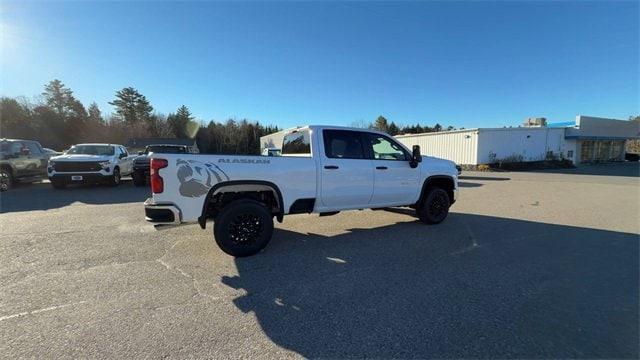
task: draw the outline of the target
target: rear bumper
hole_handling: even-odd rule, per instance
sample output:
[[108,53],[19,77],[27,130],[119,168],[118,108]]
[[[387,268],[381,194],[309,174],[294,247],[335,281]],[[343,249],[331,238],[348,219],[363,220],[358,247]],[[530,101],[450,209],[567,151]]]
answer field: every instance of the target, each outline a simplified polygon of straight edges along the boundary
[[150,198],[145,201],[144,205],[145,209],[145,217],[146,221],[153,223],[155,225],[177,225],[181,223],[181,214],[179,209],[174,205],[169,203],[161,204],[157,204],[153,203],[153,199]]

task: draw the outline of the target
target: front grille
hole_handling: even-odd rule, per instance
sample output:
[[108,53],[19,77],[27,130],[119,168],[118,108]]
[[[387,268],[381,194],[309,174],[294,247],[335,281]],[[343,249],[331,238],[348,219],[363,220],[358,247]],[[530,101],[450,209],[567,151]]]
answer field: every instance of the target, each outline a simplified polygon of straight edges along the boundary
[[54,167],[56,171],[61,172],[78,172],[97,171],[101,170],[101,166],[96,162],[56,162]]

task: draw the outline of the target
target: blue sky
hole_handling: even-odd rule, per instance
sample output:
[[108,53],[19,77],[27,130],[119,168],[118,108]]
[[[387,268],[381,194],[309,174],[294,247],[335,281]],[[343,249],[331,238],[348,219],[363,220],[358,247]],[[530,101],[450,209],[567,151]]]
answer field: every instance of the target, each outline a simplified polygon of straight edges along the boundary
[[157,3],[141,2],[63,3],[4,2],[0,3],[1,40],[0,45],[0,95],[33,97],[41,92],[44,84],[55,77],[64,81],[86,105],[95,100],[106,114],[114,111],[108,104],[117,89],[132,85],[145,94],[159,113],[168,113],[185,103],[200,120],[245,118],[286,127],[306,123],[348,125],[358,121],[372,121],[380,114],[400,124],[439,124],[467,127],[517,125],[528,116],[546,116],[551,121],[570,121],[578,114],[623,118],[640,113],[639,2],[515,2],[324,3]]

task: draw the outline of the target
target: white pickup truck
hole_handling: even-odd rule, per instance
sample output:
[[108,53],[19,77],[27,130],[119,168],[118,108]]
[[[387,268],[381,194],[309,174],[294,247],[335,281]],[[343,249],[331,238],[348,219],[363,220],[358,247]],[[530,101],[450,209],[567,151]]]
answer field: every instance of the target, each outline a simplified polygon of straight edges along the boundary
[[151,180],[152,197],[145,202],[146,220],[161,225],[198,222],[204,230],[207,219],[214,219],[214,239],[223,251],[237,257],[253,255],[263,249],[272,238],[274,216],[280,223],[286,214],[317,213],[321,216],[332,215],[344,210],[401,206],[414,208],[421,221],[431,224],[441,223],[446,217],[450,206],[456,201],[458,190],[458,171],[453,161],[421,156],[418,145],[410,151],[387,134],[371,130],[328,126],[309,126],[287,130],[281,149],[283,156],[247,156],[176,154],[151,154]]
[[62,155],[50,158],[47,170],[49,179],[53,187],[59,189],[71,184],[78,183],[107,183],[113,186],[118,186],[121,180],[121,176],[127,176],[133,173],[133,162],[134,156],[130,156],[127,150],[124,146],[116,144],[93,144],[78,144],[73,146]]

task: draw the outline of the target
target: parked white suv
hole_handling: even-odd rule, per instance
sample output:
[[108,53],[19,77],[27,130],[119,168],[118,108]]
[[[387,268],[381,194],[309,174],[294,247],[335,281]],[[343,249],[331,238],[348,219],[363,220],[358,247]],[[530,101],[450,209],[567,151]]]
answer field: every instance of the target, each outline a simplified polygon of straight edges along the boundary
[[410,151],[387,134],[370,130],[322,126],[310,126],[291,130],[283,137],[282,156],[248,156],[169,154],[151,154],[151,179],[152,197],[145,202],[146,219],[156,224],[175,224],[197,222],[205,229],[207,219],[214,219],[214,238],[223,251],[234,256],[247,256],[259,252],[270,240],[273,229],[273,217],[281,222],[285,214],[318,213],[322,216],[332,215],[344,210],[401,206],[414,208],[422,222],[434,224],[443,221],[447,216],[450,205],[455,202],[458,191],[458,172],[453,162],[431,157],[422,157],[418,145]]
[[113,186],[119,185],[121,180],[121,176],[131,175],[133,168],[133,162],[134,156],[130,156],[128,152],[124,146],[115,144],[96,144],[78,144],[73,146],[62,155],[50,158],[47,171],[50,182],[54,188],[64,188],[66,185],[74,183],[107,183]]

